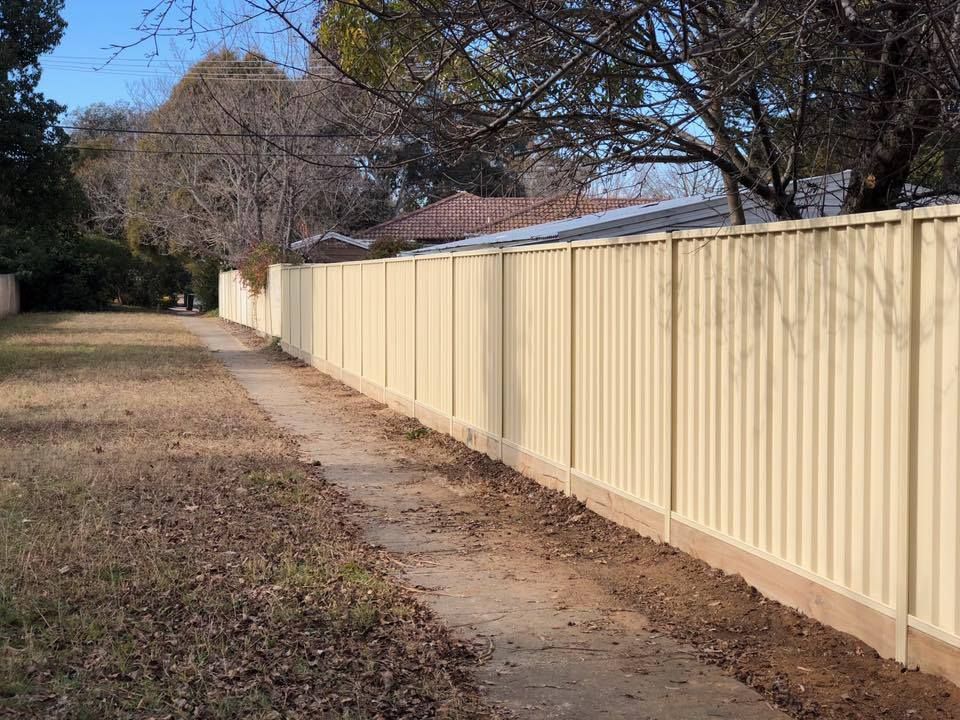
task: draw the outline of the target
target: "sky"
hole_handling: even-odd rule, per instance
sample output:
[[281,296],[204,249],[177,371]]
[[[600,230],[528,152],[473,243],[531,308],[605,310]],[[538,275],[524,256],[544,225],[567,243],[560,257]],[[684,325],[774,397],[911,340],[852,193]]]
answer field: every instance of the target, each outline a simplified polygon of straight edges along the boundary
[[[68,24],[60,45],[41,59],[42,73],[40,87],[47,97],[67,106],[67,112],[98,102],[110,103],[128,99],[139,94],[137,88],[145,83],[173,82],[190,63],[202,57],[212,44],[222,44],[222,35],[211,35],[193,43],[185,38],[164,38],[155,47],[152,42],[126,50],[108,64],[104,64],[114,51],[110,46],[130,44],[143,36],[135,30],[142,18],[142,10],[157,4],[157,0],[66,0],[63,15]],[[228,4],[223,0],[200,0],[199,4],[206,19],[212,18]],[[258,47],[277,42],[274,34],[261,33],[252,40]],[[235,35],[227,39],[233,47],[249,47],[248,42]],[[245,4],[240,0],[233,0],[231,12],[242,12]],[[149,57],[155,49],[158,55],[153,59]],[[269,57],[279,57],[274,49]]]
[[[142,76],[155,73],[161,70],[159,62],[149,67],[144,56],[149,48],[127,50],[112,66],[95,71],[111,54],[110,45],[132,42],[140,36],[133,29],[141,19],[141,0],[66,0],[64,17],[68,24],[60,45],[49,55],[43,57],[41,61],[42,73],[40,87],[47,97],[68,106],[68,111],[97,102],[113,102],[131,97],[129,86],[138,82]],[[160,60],[165,55],[162,47]]]

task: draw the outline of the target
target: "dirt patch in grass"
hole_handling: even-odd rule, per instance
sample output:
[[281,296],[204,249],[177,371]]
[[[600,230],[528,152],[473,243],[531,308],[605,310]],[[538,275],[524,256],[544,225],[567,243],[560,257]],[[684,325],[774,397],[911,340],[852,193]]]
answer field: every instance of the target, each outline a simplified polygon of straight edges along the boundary
[[256,408],[224,369],[173,316],[152,314],[28,315],[0,323],[0,715],[29,717],[314,718],[490,718],[468,676],[471,652],[435,622],[427,609],[391,582],[386,561],[372,553],[345,522],[341,496],[323,480],[322,469],[298,464],[295,447]]
[[[903,719],[960,718],[960,688],[933,675],[903,671],[895,662],[881,659],[869,646],[765,598],[737,576],[728,575],[670,547],[653,542],[587,511],[582,503],[542,487],[508,467],[383,406],[272,348],[262,350],[276,361],[288,364],[300,383],[322,395],[350,398],[344,417],[360,432],[370,433],[376,440],[370,447],[405,457],[408,462],[440,472],[448,483],[479,497],[487,514],[475,522],[509,523],[539,540],[545,557],[565,559],[622,600],[624,607],[637,610],[649,619],[655,629],[693,645],[702,661],[718,665],[765,696],[771,704],[798,718],[894,718]],[[234,325],[232,330],[251,346],[264,348],[264,341]]]

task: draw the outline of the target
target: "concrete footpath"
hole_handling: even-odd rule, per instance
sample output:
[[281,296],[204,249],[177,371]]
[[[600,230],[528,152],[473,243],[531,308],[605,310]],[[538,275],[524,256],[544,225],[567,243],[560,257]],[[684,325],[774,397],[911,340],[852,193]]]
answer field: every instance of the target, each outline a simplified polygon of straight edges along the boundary
[[433,472],[412,466],[384,444],[370,423],[352,419],[342,410],[349,392],[323,392],[300,385],[293,371],[248,348],[217,320],[188,317],[182,322],[215,352],[252,398],[279,426],[298,440],[303,459],[321,461],[326,477],[359,506],[352,519],[397,562],[399,583],[420,590],[420,596],[449,626],[487,650],[476,675],[491,701],[522,718],[651,718],[666,719],[724,718],[743,720],[785,718],[751,690],[714,667],[697,661],[692,650],[675,640],[649,631],[643,617],[627,608],[561,558],[545,558],[532,541],[507,523],[478,530],[472,519],[484,516],[478,501],[448,486]]

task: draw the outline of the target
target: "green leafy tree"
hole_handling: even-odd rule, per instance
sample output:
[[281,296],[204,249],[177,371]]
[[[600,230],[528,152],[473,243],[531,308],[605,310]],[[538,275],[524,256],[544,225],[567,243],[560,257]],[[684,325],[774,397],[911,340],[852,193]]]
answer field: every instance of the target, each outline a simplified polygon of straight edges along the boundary
[[54,125],[64,108],[46,97],[36,89],[40,78],[39,57],[57,46],[66,25],[61,14],[62,0],[4,0],[0,6],[0,272],[16,272],[22,280],[25,307],[65,307],[83,293],[77,289],[80,278],[92,277],[86,263],[77,255],[81,250],[75,221],[83,204],[82,195],[71,173],[71,158],[66,134]]

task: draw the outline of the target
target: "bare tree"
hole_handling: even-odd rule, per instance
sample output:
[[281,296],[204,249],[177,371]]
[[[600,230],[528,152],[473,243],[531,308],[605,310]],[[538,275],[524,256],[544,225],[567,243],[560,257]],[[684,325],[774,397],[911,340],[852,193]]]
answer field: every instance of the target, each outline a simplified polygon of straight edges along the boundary
[[123,203],[127,228],[138,239],[197,254],[215,255],[235,263],[252,247],[269,242],[285,249],[298,237],[334,226],[369,188],[356,158],[355,138],[331,121],[330,107],[336,102],[335,88],[318,77],[291,77],[271,62],[253,55],[242,58],[228,51],[211,54],[188,71],[161,105],[148,115],[131,156],[129,192]]
[[143,128],[144,113],[128,103],[95,104],[71,114],[69,118],[70,143],[77,151],[72,171],[83,189],[86,200],[86,212],[81,220],[87,230],[95,231],[116,239],[124,236],[127,216],[127,202],[131,187],[131,154],[135,152],[138,134],[129,131]]

